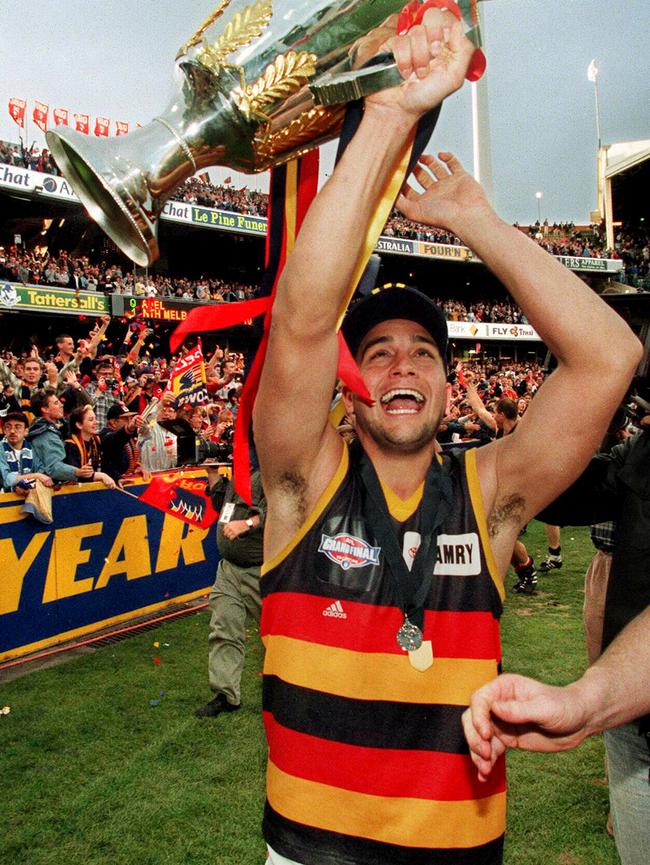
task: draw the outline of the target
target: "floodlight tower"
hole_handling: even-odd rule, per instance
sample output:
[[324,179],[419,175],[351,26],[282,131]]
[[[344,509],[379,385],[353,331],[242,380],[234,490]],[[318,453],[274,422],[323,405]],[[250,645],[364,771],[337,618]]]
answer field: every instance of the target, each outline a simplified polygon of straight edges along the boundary
[[[480,80],[471,84],[472,119],[473,141],[473,173],[476,180],[481,183],[489,200],[493,202],[493,179],[489,114],[488,80],[489,76],[489,46],[485,52],[488,59],[488,65],[486,71]],[[476,6],[484,46],[488,45],[485,28],[484,17],[481,13],[481,6],[488,0],[484,0]]]

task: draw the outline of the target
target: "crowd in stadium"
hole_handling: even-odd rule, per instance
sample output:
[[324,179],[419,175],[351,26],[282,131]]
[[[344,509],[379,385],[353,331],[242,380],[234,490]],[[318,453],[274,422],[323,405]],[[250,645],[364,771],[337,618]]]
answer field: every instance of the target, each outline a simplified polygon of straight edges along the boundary
[[[126,324],[105,317],[87,336],[76,343],[68,334],[60,334],[53,345],[36,346],[18,356],[7,350],[0,353],[0,426],[16,451],[16,430],[22,434],[19,450],[30,450],[28,471],[21,471],[7,459],[7,446],[0,453],[0,474],[4,491],[16,491],[18,484],[37,477],[49,487],[52,483],[103,481],[108,487],[147,468],[140,460],[140,448],[155,422],[181,421],[189,432],[218,446],[219,459],[230,460],[233,428],[238,411],[245,359],[243,354],[224,351],[218,345],[206,360],[206,374],[209,402],[202,405],[180,405],[168,387],[176,358],[139,356],[149,332],[140,324]],[[489,439],[494,434],[477,416],[467,398],[465,377],[474,381],[489,411],[495,412],[499,399],[511,399],[521,415],[545,376],[539,365],[485,359],[472,361],[450,376],[448,409],[439,435],[442,442]],[[122,344],[112,355],[101,352],[108,328],[124,333]]]
[[[209,401],[201,405],[179,405],[169,384],[177,358],[159,347],[156,354],[145,349],[152,333],[141,320],[121,320],[103,316],[84,339],[76,340],[62,332],[51,345],[31,343],[30,350],[0,351],[0,429],[7,435],[21,424],[25,447],[35,446],[25,473],[7,463],[7,446],[3,444],[0,456],[1,483],[5,491],[14,491],[19,480],[33,474],[55,483],[100,480],[109,486],[147,467],[140,464],[140,446],[154,423],[181,420],[198,438],[216,445],[220,459],[231,460],[232,433],[239,405],[245,361],[244,355],[216,347],[206,356],[205,369]],[[448,410],[440,441],[452,441],[492,436],[467,401],[465,376],[474,380],[490,411],[494,411],[498,398],[516,400],[517,411],[522,414],[545,376],[539,364],[498,360],[482,356],[450,375]],[[39,447],[46,449],[38,457]]]
[[38,251],[11,246],[4,250],[0,247],[0,280],[19,282],[24,284],[45,285],[68,289],[94,291],[138,297],[172,298],[193,301],[228,302],[252,299],[257,291],[257,286],[204,276],[194,279],[183,276],[174,277],[165,275],[137,273],[116,261],[110,261],[104,258],[91,262],[87,256],[76,256],[64,249],[55,256],[45,249]]
[[[585,229],[578,229],[572,222],[549,224],[546,220],[522,229],[552,254],[576,257],[621,259],[625,267],[619,279],[641,290],[650,290],[650,231],[646,228],[623,226],[617,230],[614,248],[608,250],[603,226],[593,225]],[[215,186],[204,174],[204,178],[192,177],[175,192],[173,199],[202,206],[263,217],[267,215],[268,195],[245,187],[237,189],[230,183]],[[408,219],[394,209],[382,233],[391,237],[454,245],[460,244],[459,239],[447,231],[426,226]],[[28,168],[46,173],[60,174],[47,150],[34,144],[29,150],[19,144],[0,141],[0,162]]]
[[[13,246],[0,251],[0,280],[78,290],[86,290],[137,297],[168,298],[206,302],[231,302],[252,299],[256,294],[259,286],[203,276],[197,279],[164,276],[156,274],[137,274],[118,263],[103,259],[92,264],[86,256],[75,256],[64,249],[56,257],[47,251],[37,252]],[[438,302],[447,318],[452,321],[526,323],[525,315],[510,301],[492,299],[471,303],[455,299],[439,298]]]
[[[141,351],[151,333],[142,322],[124,322],[105,316],[93,327],[87,338],[76,341],[68,334],[59,334],[52,345],[35,345],[17,355],[8,350],[0,351],[0,426],[7,439],[14,424],[23,425],[23,440],[30,453],[17,457],[0,442],[0,485],[7,491],[15,491],[18,481],[28,481],[35,472],[47,484],[99,480],[112,487],[124,477],[150,468],[140,458],[143,441],[151,437],[158,425],[173,421],[182,423],[187,434],[217,445],[213,452],[223,461],[230,459],[233,428],[238,410],[245,356],[216,347],[206,359],[205,372],[208,400],[199,405],[177,399],[170,384],[176,359],[162,353],[154,357]],[[104,345],[112,347],[110,355],[102,350]],[[22,465],[22,457],[29,460],[28,466]]]

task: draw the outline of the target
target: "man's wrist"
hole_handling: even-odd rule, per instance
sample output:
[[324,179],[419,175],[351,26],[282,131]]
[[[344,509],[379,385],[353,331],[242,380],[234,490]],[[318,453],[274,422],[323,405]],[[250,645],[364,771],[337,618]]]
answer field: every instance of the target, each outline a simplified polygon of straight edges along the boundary
[[582,716],[582,728],[584,732],[584,738],[601,732],[608,727],[606,701],[607,690],[599,680],[600,678],[599,672],[592,667],[578,680],[568,685],[566,690],[570,694],[573,705],[579,707],[579,711]]
[[458,236],[464,244],[471,248],[477,245],[477,241],[486,236],[488,232],[492,232],[497,228],[513,228],[509,224],[502,220],[490,205],[486,205],[462,210],[459,214],[457,219],[448,221],[452,223],[444,226],[450,231]]
[[379,123],[384,133],[392,135],[401,134],[405,137],[415,128],[421,116],[407,111],[397,106],[383,104],[367,100],[364,107],[364,119],[365,123]]

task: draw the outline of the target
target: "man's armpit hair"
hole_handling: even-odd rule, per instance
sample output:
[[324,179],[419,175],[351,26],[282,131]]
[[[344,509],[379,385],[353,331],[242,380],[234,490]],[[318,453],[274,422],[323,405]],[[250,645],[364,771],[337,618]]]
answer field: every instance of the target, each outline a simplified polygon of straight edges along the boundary
[[495,537],[504,525],[510,523],[514,523],[518,526],[521,525],[522,518],[525,506],[525,500],[521,495],[513,494],[499,500],[493,507],[488,520],[488,531],[490,537]]
[[306,498],[307,486],[306,480],[303,476],[296,472],[287,471],[281,474],[278,479],[278,486],[283,493],[290,497],[296,510],[296,514],[300,525],[307,518],[307,502]]

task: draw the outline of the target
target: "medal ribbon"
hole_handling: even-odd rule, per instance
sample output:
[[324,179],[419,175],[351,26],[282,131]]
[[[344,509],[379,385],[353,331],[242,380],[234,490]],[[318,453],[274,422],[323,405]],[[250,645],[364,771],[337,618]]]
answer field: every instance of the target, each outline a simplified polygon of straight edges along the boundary
[[427,472],[421,505],[419,530],[421,541],[410,571],[404,559],[396,530],[389,514],[388,507],[375,468],[366,454],[362,450],[358,460],[358,471],[366,493],[364,516],[375,537],[375,541],[380,543],[391,575],[397,601],[405,616],[422,631],[424,619],[424,604],[431,588],[436,560],[438,534],[451,509],[452,499],[452,484],[449,472],[449,464],[440,465],[435,454]]

